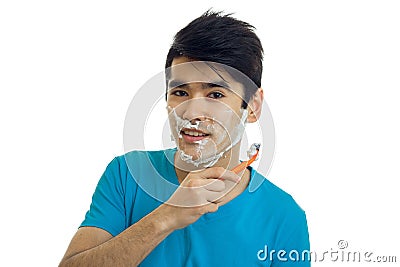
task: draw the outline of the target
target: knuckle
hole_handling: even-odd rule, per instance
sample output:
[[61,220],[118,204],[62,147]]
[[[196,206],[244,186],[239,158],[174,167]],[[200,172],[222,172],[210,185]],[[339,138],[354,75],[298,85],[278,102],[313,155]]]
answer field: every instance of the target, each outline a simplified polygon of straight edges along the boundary
[[196,187],[200,186],[200,182],[196,179],[192,179],[188,181],[187,186],[190,187]]
[[225,168],[221,167],[216,167],[216,174],[218,174],[218,176],[222,176],[224,174],[225,170]]

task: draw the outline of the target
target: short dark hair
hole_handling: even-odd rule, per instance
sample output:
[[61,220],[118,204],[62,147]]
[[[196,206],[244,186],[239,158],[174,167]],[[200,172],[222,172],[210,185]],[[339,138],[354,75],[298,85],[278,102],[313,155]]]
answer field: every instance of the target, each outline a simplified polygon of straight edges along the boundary
[[209,10],[191,22],[177,33],[174,38],[168,53],[165,66],[166,69],[170,67],[174,58],[182,56],[197,60],[215,62],[226,65],[241,72],[254,82],[257,87],[246,88],[242,107],[247,108],[247,103],[261,85],[262,71],[263,49],[258,36],[254,33],[255,27],[246,22],[241,21],[231,17],[232,14],[223,15],[222,12],[216,12]]

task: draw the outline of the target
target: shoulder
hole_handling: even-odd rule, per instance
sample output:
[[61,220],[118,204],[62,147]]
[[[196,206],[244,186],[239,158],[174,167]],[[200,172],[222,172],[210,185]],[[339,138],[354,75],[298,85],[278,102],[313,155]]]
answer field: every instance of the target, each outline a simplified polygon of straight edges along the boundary
[[128,164],[132,163],[139,164],[137,163],[156,162],[161,163],[167,160],[169,160],[176,150],[176,148],[170,148],[172,149],[157,150],[151,151],[153,150],[136,150],[130,151],[124,154],[117,157],[116,158],[117,161],[121,164],[126,166]]
[[288,220],[294,222],[292,223],[300,222],[305,220],[305,212],[301,206],[297,203],[293,196],[278,186],[273,183],[268,179],[259,173],[254,170],[254,178],[263,179],[262,183],[256,191],[251,194],[255,194],[255,198],[257,202],[264,203],[263,207],[274,214],[277,218],[287,221]]
[[130,151],[124,154],[114,157],[109,163],[106,168],[105,173],[108,177],[114,177],[114,179],[119,178],[123,180],[132,176],[132,174],[147,170],[163,168],[168,162],[170,157],[174,158],[173,157],[174,149],[164,149],[166,150],[150,151],[142,150],[138,150]]

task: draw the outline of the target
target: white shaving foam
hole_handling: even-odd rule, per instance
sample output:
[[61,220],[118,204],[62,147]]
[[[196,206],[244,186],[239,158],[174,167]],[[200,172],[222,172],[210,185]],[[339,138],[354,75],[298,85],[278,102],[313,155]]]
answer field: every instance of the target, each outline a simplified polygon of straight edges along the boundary
[[[245,125],[248,113],[248,109],[241,109],[242,113],[241,119],[239,124],[235,128],[230,136],[233,137],[229,146],[221,152],[212,156],[205,158],[202,157],[202,151],[209,140],[205,138],[194,143],[200,144],[196,150],[200,155],[197,159],[193,160],[193,156],[187,155],[184,151],[179,149],[179,145],[178,147],[180,159],[185,162],[193,165],[196,167],[200,166],[204,168],[210,167],[217,163],[221,157],[241,140],[243,134],[245,129]],[[196,121],[196,124],[192,124],[192,122],[188,120],[184,119],[177,115],[175,109],[168,107],[174,118],[176,122],[176,131],[178,135],[178,138],[183,138],[181,134],[181,129],[185,128],[190,129],[194,129],[198,130],[200,121]],[[219,139],[217,143],[223,142],[227,135],[225,131],[224,134]],[[207,130],[211,132],[214,130],[214,125],[208,125]]]

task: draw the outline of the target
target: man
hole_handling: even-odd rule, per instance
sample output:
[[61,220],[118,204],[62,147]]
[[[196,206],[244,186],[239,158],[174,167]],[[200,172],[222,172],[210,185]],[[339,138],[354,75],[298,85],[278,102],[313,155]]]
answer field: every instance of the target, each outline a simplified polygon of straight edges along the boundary
[[[297,255],[309,250],[308,232],[305,213],[290,196],[267,180],[253,193],[248,190],[249,182],[261,175],[250,167],[236,173],[231,171],[239,162],[240,145],[245,123],[256,122],[261,113],[263,94],[261,87],[262,61],[262,46],[251,25],[222,14],[208,11],[177,33],[166,60],[167,104],[170,126],[177,148],[158,151],[133,151],[116,158],[109,164],[94,193],[90,209],[70,244],[59,266],[270,266],[309,266],[309,261]],[[173,191],[164,190],[163,181],[178,185]]]

